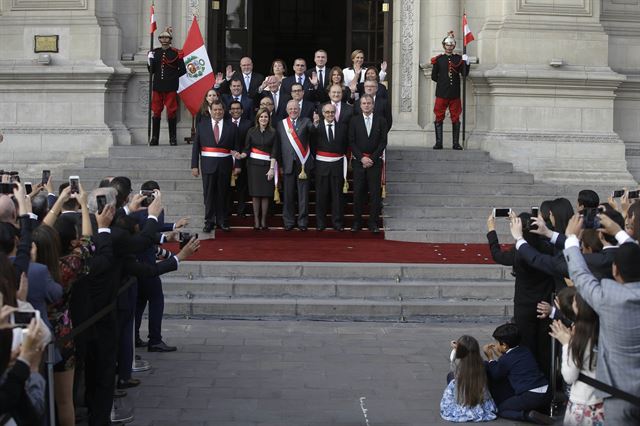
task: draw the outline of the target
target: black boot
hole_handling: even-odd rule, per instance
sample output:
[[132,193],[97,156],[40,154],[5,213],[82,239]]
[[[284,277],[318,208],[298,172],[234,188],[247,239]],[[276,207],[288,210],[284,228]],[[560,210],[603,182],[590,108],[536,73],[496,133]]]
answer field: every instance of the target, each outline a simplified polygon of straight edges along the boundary
[[177,144],[176,132],[177,122],[177,118],[170,118],[172,119],[168,119],[169,135],[170,145],[172,146],[176,146]]
[[149,140],[149,145],[152,146],[158,146],[160,127],[160,123],[161,119],[159,118],[153,117],[152,120],[152,136],[150,142]]
[[444,149],[443,148],[443,121],[439,122],[435,121],[434,124],[436,138],[436,142],[434,146],[433,145],[433,149],[438,150]]
[[453,149],[456,150],[463,150],[463,147],[459,144],[460,128],[460,122],[458,122],[452,124],[452,129]]

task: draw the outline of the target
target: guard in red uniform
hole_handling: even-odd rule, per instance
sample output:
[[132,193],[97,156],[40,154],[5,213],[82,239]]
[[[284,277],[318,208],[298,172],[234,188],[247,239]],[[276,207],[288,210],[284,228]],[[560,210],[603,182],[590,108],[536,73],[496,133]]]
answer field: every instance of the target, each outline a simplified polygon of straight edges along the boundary
[[432,72],[431,79],[436,83],[436,98],[434,107],[436,142],[432,149],[443,149],[443,123],[447,108],[449,108],[452,126],[453,150],[463,150],[462,146],[459,144],[461,103],[460,96],[460,75],[468,75],[470,67],[467,55],[454,54],[453,51],[456,45],[453,31],[450,31],[442,42],[445,53],[432,58]]
[[183,52],[171,47],[172,33],[172,29],[169,27],[158,36],[161,46],[148,53],[148,69],[153,75],[153,83],[152,102],[151,106],[153,118],[152,135],[149,145],[156,146],[159,140],[160,123],[162,111],[166,106],[169,131],[169,135],[170,145],[177,145],[176,131],[177,123],[176,113],[178,106],[177,92],[179,84],[179,77],[186,73],[183,57]]

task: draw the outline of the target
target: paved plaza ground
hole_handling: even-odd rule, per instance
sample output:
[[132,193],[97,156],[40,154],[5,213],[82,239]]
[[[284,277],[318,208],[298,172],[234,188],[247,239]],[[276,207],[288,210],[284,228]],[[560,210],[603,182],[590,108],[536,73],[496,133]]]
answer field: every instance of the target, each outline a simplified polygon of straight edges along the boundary
[[[402,426],[451,424],[439,419],[439,405],[448,369],[449,342],[463,334],[472,334],[482,343],[490,340],[490,334],[499,323],[484,319],[444,322],[436,320],[425,323],[201,320],[195,319],[170,319],[163,322],[165,342],[179,346],[176,353],[139,353],[153,365],[151,371],[134,374],[142,380],[142,386],[129,390],[130,398],[136,402],[134,425],[251,425],[308,426],[333,425],[356,426]],[[510,425],[518,423],[499,420],[491,424]]]

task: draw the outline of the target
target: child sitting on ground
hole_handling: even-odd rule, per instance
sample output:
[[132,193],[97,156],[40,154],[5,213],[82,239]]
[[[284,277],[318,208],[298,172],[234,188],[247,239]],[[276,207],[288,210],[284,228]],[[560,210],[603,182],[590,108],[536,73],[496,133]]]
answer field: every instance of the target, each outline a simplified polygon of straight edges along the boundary
[[497,408],[488,390],[486,372],[480,352],[479,344],[475,338],[464,334],[456,341],[451,342],[453,350],[451,355],[452,367],[454,367],[447,377],[447,383],[440,405],[440,415],[445,420],[453,422],[471,422],[490,421],[496,419]]
[[538,411],[546,409],[549,405],[551,398],[548,382],[539,368],[532,353],[524,346],[520,346],[521,335],[516,325],[508,323],[497,327],[492,336],[497,342],[483,346],[483,350],[488,360],[485,364],[489,380],[489,386],[492,396],[498,407],[498,415],[505,418],[527,421],[538,424],[552,424],[552,418]]

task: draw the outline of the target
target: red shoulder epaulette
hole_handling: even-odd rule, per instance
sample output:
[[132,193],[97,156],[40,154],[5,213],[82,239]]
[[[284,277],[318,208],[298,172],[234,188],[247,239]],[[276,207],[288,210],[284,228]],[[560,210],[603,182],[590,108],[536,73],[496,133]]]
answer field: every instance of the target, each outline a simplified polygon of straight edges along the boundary
[[437,62],[438,58],[442,56],[442,54],[440,54],[436,56],[431,58],[431,64],[433,65]]

